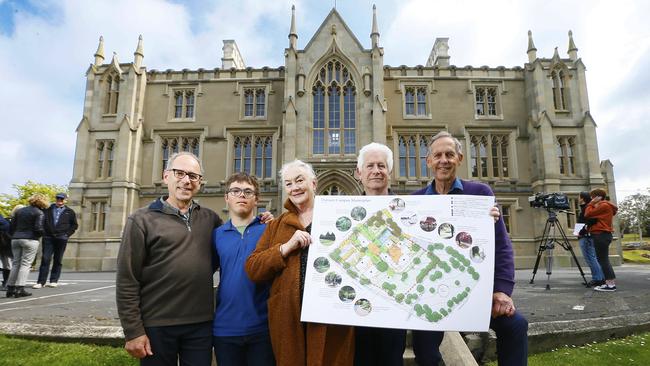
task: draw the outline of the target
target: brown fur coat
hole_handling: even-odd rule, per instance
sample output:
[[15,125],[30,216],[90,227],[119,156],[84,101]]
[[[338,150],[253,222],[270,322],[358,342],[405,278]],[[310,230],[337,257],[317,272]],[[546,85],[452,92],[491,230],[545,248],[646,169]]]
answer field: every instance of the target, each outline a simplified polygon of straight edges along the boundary
[[300,223],[296,207],[288,199],[284,206],[289,210],[270,223],[259,241],[255,250],[246,261],[245,270],[252,281],[257,282],[272,281],[268,303],[270,336],[277,366],[321,366],[352,365],[354,357],[354,336],[353,327],[312,323],[301,323],[300,318],[301,307],[300,290],[300,250],[294,250],[285,259],[281,256],[279,246],[289,240],[296,230],[306,230]]

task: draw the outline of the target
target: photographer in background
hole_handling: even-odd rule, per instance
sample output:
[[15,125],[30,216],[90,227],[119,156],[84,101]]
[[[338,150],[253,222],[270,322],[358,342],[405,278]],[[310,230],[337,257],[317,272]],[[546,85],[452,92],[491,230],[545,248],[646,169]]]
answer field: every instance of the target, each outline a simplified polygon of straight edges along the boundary
[[585,261],[590,268],[592,280],[588,284],[588,286],[592,287],[604,285],[605,283],[603,272],[597,259],[593,240],[588,230],[589,226],[595,224],[598,220],[585,218],[585,208],[591,201],[591,197],[588,191],[584,191],[579,194],[580,211],[578,216],[577,223],[581,223],[585,225],[578,234],[578,239],[582,254]]
[[606,200],[607,193],[604,189],[598,188],[590,191],[591,200],[585,209],[585,218],[591,218],[596,219],[596,223],[590,225],[588,230],[593,240],[597,259],[602,269],[606,284],[595,287],[594,290],[605,292],[612,292],[616,291],[615,274],[613,269],[609,260],[609,246],[612,240],[613,225],[612,224],[613,217],[617,212],[617,206]]

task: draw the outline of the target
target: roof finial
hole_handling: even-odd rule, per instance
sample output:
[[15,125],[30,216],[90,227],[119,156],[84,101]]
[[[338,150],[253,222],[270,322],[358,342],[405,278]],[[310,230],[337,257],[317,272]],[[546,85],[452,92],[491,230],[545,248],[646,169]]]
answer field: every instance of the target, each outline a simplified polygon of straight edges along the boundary
[[99,44],[96,53],[94,54],[95,60],[94,64],[95,66],[99,66],[104,63],[103,62],[105,58],[104,55],[104,41],[103,36],[100,36],[99,40]]
[[134,65],[138,70],[142,64],[142,61],[144,57],[143,44],[143,39],[142,35],[139,35],[137,47],[135,52],[134,53]]
[[372,25],[371,36],[372,44],[373,48],[377,46],[378,46],[378,42],[380,36],[377,23],[376,10],[376,5],[373,4],[373,12]]
[[295,5],[292,5],[291,11],[292,9],[291,23],[289,37],[288,35],[290,42],[290,48],[296,48],[298,35],[297,34],[295,18]]
[[575,44],[573,38],[573,34],[571,30],[569,30],[568,33],[569,39],[568,52],[567,52],[571,60],[575,61],[576,59],[577,61],[577,53],[578,49]]
[[528,47],[527,52],[529,60],[530,64],[531,63],[537,59],[536,52],[537,50],[534,44],[534,42],[532,36],[532,31],[528,29]]

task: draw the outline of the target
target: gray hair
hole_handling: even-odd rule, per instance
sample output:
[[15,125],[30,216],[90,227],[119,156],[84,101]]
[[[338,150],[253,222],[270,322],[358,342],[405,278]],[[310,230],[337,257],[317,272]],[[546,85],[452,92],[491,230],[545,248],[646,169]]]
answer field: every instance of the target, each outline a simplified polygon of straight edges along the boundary
[[462,155],[462,146],[459,140],[446,131],[441,131],[434,135],[431,139],[431,140],[429,144],[429,154],[431,150],[431,147],[436,140],[443,138],[451,138],[455,146],[456,153]]
[[316,179],[316,175],[311,165],[300,160],[297,159],[293,161],[284,164],[280,170],[279,173],[282,181],[284,181],[286,172],[292,168],[298,168],[303,170],[307,173],[307,177],[315,181]]
[[200,174],[203,175],[204,173],[202,164],[200,159],[194,154],[190,152],[184,151],[180,151],[182,152],[175,153],[170,157],[165,168],[165,170],[171,170],[173,165],[173,163],[178,157],[183,156],[189,156],[193,158],[198,164],[200,169]]
[[364,165],[365,161],[365,156],[366,154],[374,151],[383,153],[386,158],[386,162],[388,169],[388,173],[392,172],[393,164],[393,152],[386,145],[374,142],[373,142],[362,147],[359,151],[357,162],[357,169],[361,170]]

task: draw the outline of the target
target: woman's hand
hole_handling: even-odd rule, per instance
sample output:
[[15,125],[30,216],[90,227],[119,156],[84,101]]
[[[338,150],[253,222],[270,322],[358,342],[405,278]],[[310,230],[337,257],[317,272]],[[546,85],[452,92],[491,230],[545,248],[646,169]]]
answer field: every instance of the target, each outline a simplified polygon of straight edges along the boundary
[[280,250],[282,257],[286,257],[290,253],[299,248],[305,248],[311,244],[311,237],[309,233],[305,231],[297,230],[289,240],[287,243],[280,245]]

